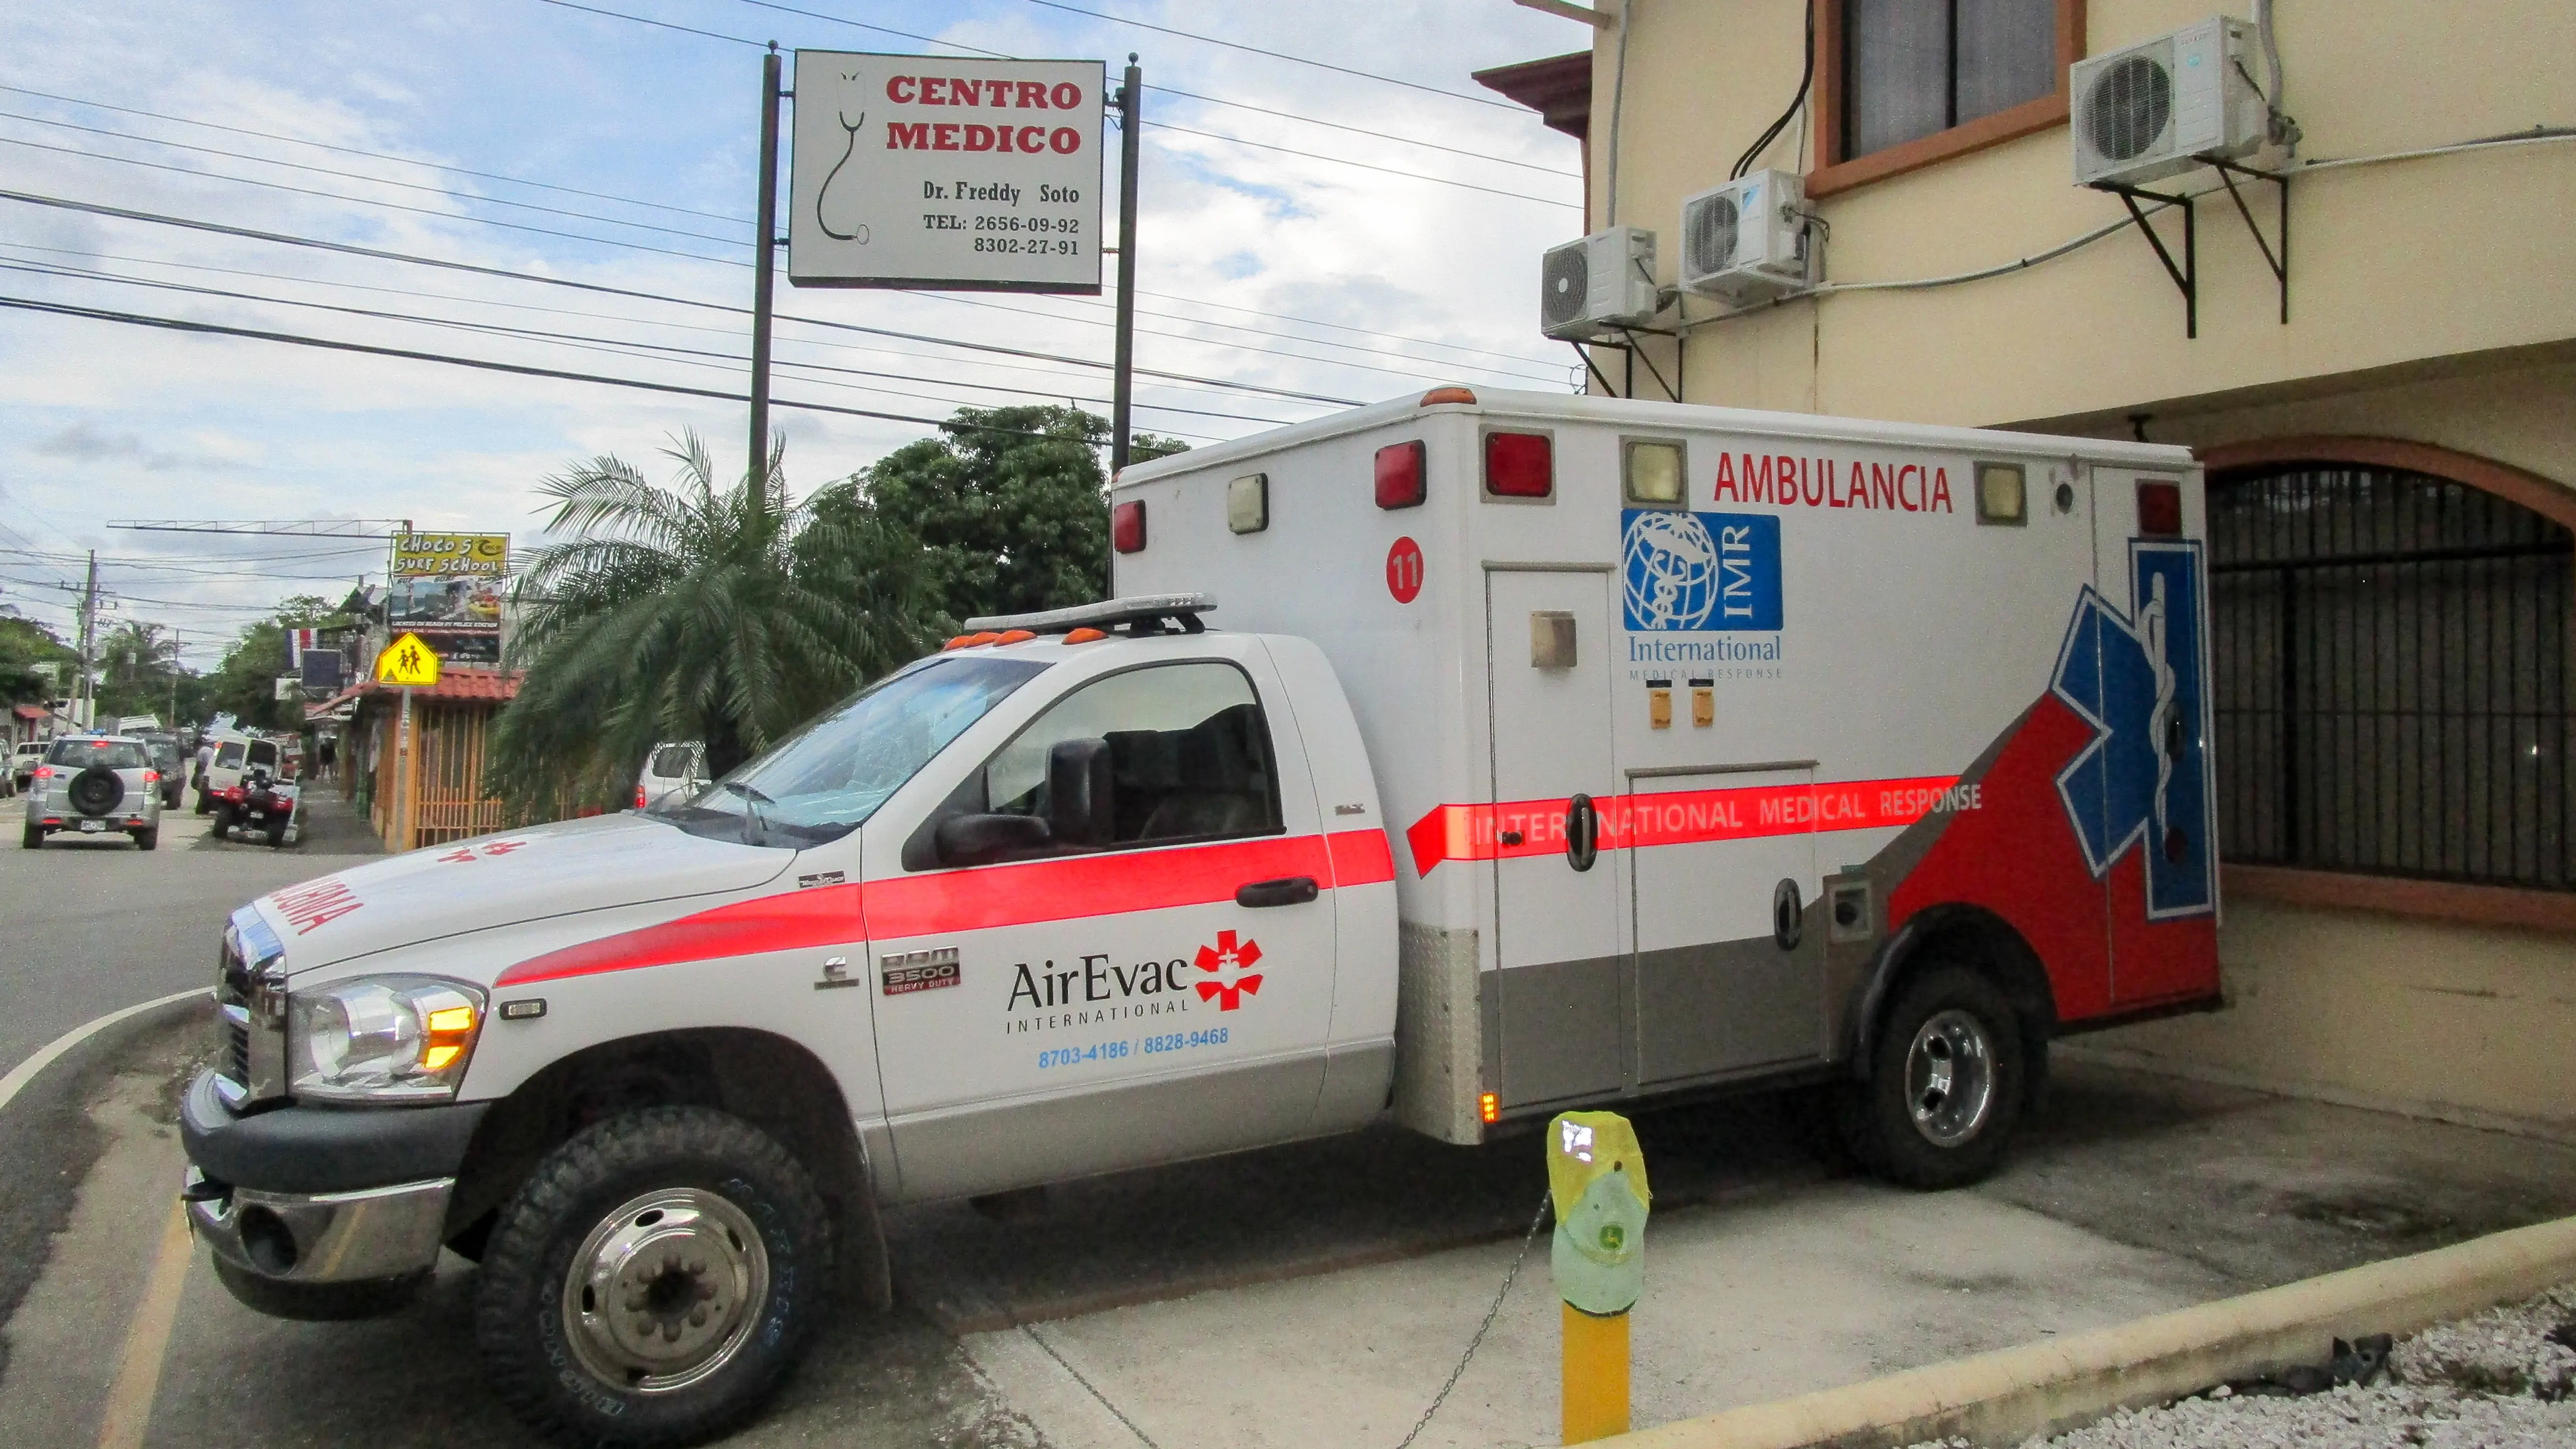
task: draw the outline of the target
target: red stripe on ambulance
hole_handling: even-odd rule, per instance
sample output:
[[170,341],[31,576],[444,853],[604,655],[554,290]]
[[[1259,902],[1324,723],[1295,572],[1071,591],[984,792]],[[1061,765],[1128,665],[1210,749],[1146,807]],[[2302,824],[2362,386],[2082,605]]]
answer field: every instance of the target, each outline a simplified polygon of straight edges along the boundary
[[[1955,775],[1804,785],[1763,786],[1596,797],[1593,802],[1601,817],[1599,849],[1621,849],[1908,825],[1937,810],[1971,810],[1979,805],[1978,786],[1961,787]],[[1485,860],[1561,853],[1570,797],[1482,805],[1441,805],[1428,812],[1405,832],[1418,874],[1425,875],[1444,860]]]
[[502,971],[495,985],[508,986],[677,963],[940,934],[1231,901],[1240,886],[1304,874],[1326,889],[1388,883],[1394,878],[1391,852],[1384,831],[1358,830],[1326,835],[1278,837],[1025,862],[786,892],[732,904],[540,955]]

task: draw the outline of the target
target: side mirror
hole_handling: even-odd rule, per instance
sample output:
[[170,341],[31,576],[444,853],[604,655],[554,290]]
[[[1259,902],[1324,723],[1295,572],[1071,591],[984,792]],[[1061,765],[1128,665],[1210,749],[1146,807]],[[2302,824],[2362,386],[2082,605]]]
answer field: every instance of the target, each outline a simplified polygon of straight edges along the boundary
[[981,864],[1049,845],[1053,838],[1047,821],[1031,816],[1004,814],[962,814],[943,819],[934,830],[934,845],[939,864],[957,866]]
[[1051,746],[1048,762],[1048,820],[1054,840],[1067,845],[1100,846],[1110,843],[1115,833],[1115,789],[1109,745],[1099,737],[1062,740]]

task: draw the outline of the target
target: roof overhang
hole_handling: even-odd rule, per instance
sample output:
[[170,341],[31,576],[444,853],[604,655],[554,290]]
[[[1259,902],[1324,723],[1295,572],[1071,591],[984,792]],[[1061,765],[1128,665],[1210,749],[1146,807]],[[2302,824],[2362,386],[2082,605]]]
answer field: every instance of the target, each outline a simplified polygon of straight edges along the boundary
[[1540,114],[1545,126],[1586,142],[1592,97],[1592,54],[1589,50],[1473,72],[1473,80]]

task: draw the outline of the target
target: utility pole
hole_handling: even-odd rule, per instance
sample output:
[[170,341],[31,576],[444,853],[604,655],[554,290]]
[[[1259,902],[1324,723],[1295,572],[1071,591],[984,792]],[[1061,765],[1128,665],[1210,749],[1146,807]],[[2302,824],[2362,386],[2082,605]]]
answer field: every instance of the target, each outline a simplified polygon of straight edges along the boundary
[[177,710],[176,706],[180,674],[183,665],[181,631],[174,626],[172,633],[170,696],[170,709],[165,728],[175,733],[178,727]]
[[95,650],[98,572],[95,550],[90,549],[80,617],[79,639],[82,673],[79,691],[75,700],[76,722],[85,728],[95,728]]
[[782,58],[773,40],[764,61],[756,232],[755,281],[750,388],[749,475],[761,484],[759,496],[766,500],[774,262],[778,243],[776,231],[778,138],[782,92]]
[[1129,461],[1131,432],[1133,328],[1136,256],[1137,194],[1141,121],[1141,74],[1136,53],[1130,53],[1119,98],[1122,137],[1118,284],[1115,315],[1111,472],[1113,480]]

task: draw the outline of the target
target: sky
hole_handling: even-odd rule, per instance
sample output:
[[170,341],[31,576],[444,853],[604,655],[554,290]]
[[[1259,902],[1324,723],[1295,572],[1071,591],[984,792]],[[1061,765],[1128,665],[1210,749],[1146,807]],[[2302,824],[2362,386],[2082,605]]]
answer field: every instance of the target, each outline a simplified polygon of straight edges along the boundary
[[[749,369],[750,260],[763,41],[807,49],[1094,58],[1144,67],[1136,365],[1201,381],[1138,380],[1137,427],[1203,444],[1330,411],[1448,382],[1573,391],[1574,354],[1536,332],[1538,255],[1582,230],[1579,147],[1468,79],[1474,70],[1588,47],[1584,27],[1496,0],[1306,0],[1297,4],[1012,0],[456,0],[420,7],[300,0],[97,0],[0,9],[0,190],[716,304],[650,301],[0,199],[0,297],[742,393]],[[110,525],[147,520],[392,520],[541,541],[541,481],[600,453],[670,476],[661,448],[694,428],[738,478],[746,446],[745,405],[0,306],[0,604],[67,630],[88,550],[99,551],[107,624],[137,618],[177,628],[189,665],[210,668],[233,633],[285,596],[383,580],[382,541],[141,531]],[[1106,371],[819,327],[829,321],[1107,362],[1112,298],[790,289],[781,271],[775,396],[938,420],[959,407],[1070,400],[1106,416]],[[932,431],[920,424],[779,409],[791,488],[800,496]]]

